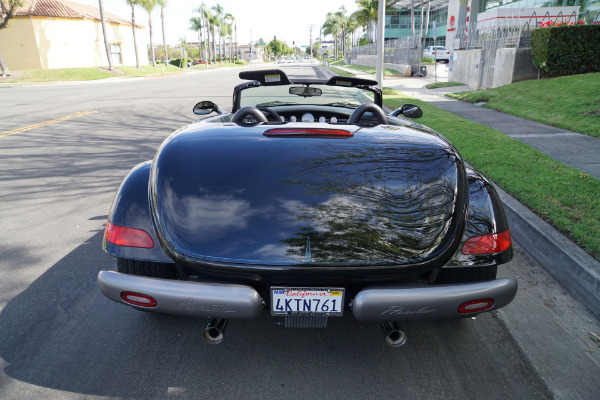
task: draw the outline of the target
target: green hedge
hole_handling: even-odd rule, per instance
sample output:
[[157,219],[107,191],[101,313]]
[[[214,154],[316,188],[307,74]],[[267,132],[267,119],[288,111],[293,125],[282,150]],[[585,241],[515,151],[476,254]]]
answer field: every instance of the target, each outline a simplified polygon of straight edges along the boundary
[[542,28],[532,31],[532,60],[534,65],[548,76],[561,76],[600,71],[600,25],[577,25]]
[[184,68],[187,67],[187,58],[175,58],[170,60],[169,59],[169,64],[180,68]]

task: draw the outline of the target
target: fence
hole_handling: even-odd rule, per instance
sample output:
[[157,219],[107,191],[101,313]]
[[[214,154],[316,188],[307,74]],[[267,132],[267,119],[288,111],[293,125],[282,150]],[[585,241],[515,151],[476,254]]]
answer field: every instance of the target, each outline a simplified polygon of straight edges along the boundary
[[[384,50],[384,63],[395,64],[405,64],[412,65],[420,63],[421,53],[421,40],[419,35],[412,37],[406,37],[394,39],[389,39],[385,41]],[[354,47],[351,51],[347,63],[369,65],[374,64],[377,53],[377,43]]]
[[[456,38],[460,39],[460,49],[481,49],[478,82],[481,89],[492,88],[494,72],[496,65],[496,55],[499,48],[531,48],[531,30],[539,26],[543,22],[549,21],[558,22],[575,22],[582,19],[587,23],[595,23],[600,22],[600,13],[592,14],[588,11],[584,14],[573,13],[566,15],[559,13],[557,18],[551,18],[549,12],[538,15],[534,12],[527,22],[521,23],[519,18],[506,18],[498,25],[478,29],[476,21],[457,25]],[[419,35],[394,39],[385,40],[384,63],[413,65],[420,64],[422,51],[422,41]],[[376,65],[377,43],[352,48],[346,59],[348,64]]]
[[457,26],[457,36],[460,40],[460,48],[468,50],[480,49],[478,84],[478,89],[488,89],[492,87],[496,65],[496,56],[500,48],[531,48],[531,30],[536,28],[543,22],[549,21],[558,22],[575,22],[579,19],[591,19],[589,13],[579,17],[576,13],[565,15],[561,13],[555,18],[551,18],[548,12],[542,15],[538,15],[534,12],[527,22],[521,23],[519,18],[504,18],[499,24],[489,27],[478,27],[476,22]]

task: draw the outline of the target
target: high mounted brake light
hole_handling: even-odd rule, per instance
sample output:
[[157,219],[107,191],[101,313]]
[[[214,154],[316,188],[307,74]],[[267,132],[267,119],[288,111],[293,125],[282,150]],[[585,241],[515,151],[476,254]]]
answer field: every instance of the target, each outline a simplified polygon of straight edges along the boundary
[[154,242],[147,232],[143,230],[118,226],[107,221],[104,237],[110,243],[121,246],[143,248],[154,248]]
[[334,138],[343,138],[352,137],[353,133],[349,131],[337,129],[322,129],[290,128],[276,128],[267,130],[263,134],[264,136],[271,137],[287,138],[292,137],[300,138],[305,137]]
[[488,254],[499,253],[508,249],[511,247],[511,240],[509,231],[507,230],[501,233],[489,235],[473,237],[467,240],[462,249],[462,254]]

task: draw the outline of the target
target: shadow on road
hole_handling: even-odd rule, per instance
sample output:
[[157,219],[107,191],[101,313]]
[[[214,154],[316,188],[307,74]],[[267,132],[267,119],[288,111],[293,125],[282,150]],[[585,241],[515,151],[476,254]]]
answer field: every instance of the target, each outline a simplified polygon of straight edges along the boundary
[[360,398],[462,399],[469,398],[505,399],[510,398],[546,399],[551,397],[499,320],[490,314],[467,320],[405,324],[409,343],[399,350],[387,347],[377,324],[361,324],[348,316],[331,320],[327,329],[286,329],[272,325],[267,314],[254,321],[231,321],[223,344],[216,346],[207,345],[201,337],[206,320],[145,313],[111,302],[100,293],[96,281],[98,270],[112,268],[114,260],[100,250],[102,232],[98,232],[58,262],[6,305],[0,315],[0,355],[6,363],[4,371],[10,378],[36,386],[79,394],[139,399],[258,398],[288,396],[292,391],[297,397]]

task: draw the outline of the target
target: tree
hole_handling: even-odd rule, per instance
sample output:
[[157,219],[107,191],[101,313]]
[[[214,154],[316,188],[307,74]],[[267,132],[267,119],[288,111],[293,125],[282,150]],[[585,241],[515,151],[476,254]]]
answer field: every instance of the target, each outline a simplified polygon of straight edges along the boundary
[[202,55],[202,36],[201,38],[203,26],[202,21],[200,17],[193,17],[189,20],[191,27],[190,25],[190,29],[198,33],[198,45],[199,53],[201,58],[204,58],[204,55]]
[[204,52],[206,55],[206,64],[208,69],[208,63],[210,59],[210,35],[209,18],[211,14],[203,3],[196,11],[201,15],[202,24],[204,27],[206,34],[204,44]]
[[165,8],[167,4],[167,0],[156,0],[156,3],[160,6],[161,10],[162,35],[163,37],[163,44],[165,55],[165,65],[169,64],[168,56],[168,52],[166,42],[165,28],[164,17],[164,8]]
[[216,63],[216,32],[215,32],[218,20],[217,19],[215,15],[213,15],[210,11],[206,11],[206,22],[209,28],[210,35],[212,38],[212,52],[213,62]]
[[[223,33],[224,16],[223,11],[224,11],[222,5],[217,4],[211,8],[215,11],[213,23],[215,28],[219,35],[219,59],[221,63],[223,59],[222,53],[223,49],[222,43]],[[215,53],[216,55],[216,50]]]
[[233,25],[235,21],[235,19],[233,15],[229,13],[228,13],[224,15],[224,20],[226,24],[226,28],[225,30],[226,36],[229,40],[230,41],[229,52],[229,59],[231,63],[232,61],[233,49]]
[[139,58],[137,44],[136,36],[135,17],[135,6],[139,4],[139,0],[125,0],[128,5],[131,6],[132,12],[132,21],[131,19],[133,35],[134,46],[136,61],[136,68],[140,68]]
[[106,32],[106,26],[105,22],[104,13],[103,0],[99,0],[99,6],[101,21],[102,30],[103,34],[105,48],[107,56],[109,66],[109,70],[113,70],[111,54],[110,53],[107,35]]
[[[223,29],[223,33],[225,38],[225,40],[224,44],[225,48],[229,48],[229,52],[228,50],[229,55],[227,57],[226,51],[225,54],[227,60],[228,58],[228,62],[231,62],[231,56],[232,52],[231,47],[232,35],[233,31],[232,29],[232,25],[228,24],[225,24]],[[227,40],[231,41],[229,46],[227,46]]]
[[335,60],[339,59],[338,58],[338,39],[342,29],[338,13],[328,12],[326,18],[326,20],[322,28],[322,32],[324,36],[330,35],[334,37],[334,46]]
[[339,10],[336,13],[336,15],[341,33],[341,40],[342,54],[345,59],[346,56],[346,46],[347,38],[346,38],[350,21],[350,17],[346,15],[346,10],[344,6],[341,6]]
[[[19,7],[23,6],[23,0],[0,0],[0,29],[7,28],[8,22],[14,15]],[[2,54],[0,52],[0,68],[2,71],[2,76],[10,76],[10,72],[5,64],[3,60]]]
[[180,55],[181,59],[187,59],[188,57],[188,45],[187,41],[185,37],[180,37],[178,40],[178,41],[181,51]]
[[278,57],[282,55],[283,53],[283,48],[284,44],[281,41],[274,39],[267,44],[267,48],[273,56]]
[[[373,43],[374,39],[373,27],[378,18],[378,0],[354,0],[359,8],[351,16],[364,28],[367,33],[367,41]],[[398,0],[386,0],[386,11],[391,10],[394,5],[400,1]]]
[[373,38],[372,30],[374,21],[377,21],[378,0],[355,0],[358,8],[352,15],[355,20],[361,25],[367,34],[367,41],[371,42]]
[[155,68],[156,66],[156,62],[153,41],[153,31],[152,26],[151,13],[156,5],[158,0],[139,0],[139,4],[147,11],[149,18],[149,25],[150,43],[152,59],[152,63]]

